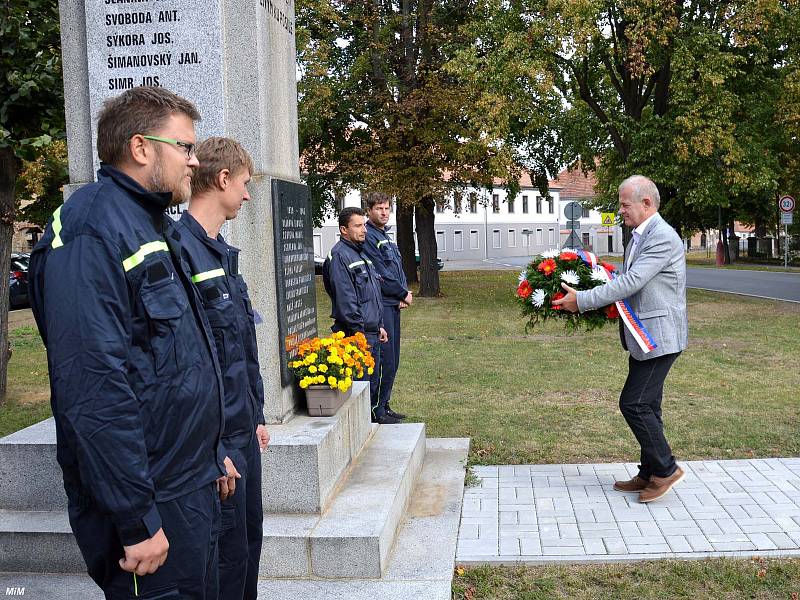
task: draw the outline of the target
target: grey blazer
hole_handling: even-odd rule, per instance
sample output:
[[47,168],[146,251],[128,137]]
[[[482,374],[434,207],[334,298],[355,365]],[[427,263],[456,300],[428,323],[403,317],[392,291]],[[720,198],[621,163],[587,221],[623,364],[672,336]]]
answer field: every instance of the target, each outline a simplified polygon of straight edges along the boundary
[[686,265],[682,241],[674,230],[657,212],[641,236],[633,255],[629,256],[632,242],[627,246],[621,275],[607,284],[577,293],[578,309],[582,312],[606,306],[619,300],[626,299],[658,346],[652,351],[645,354],[621,322],[621,343],[635,360],[645,360],[682,351],[688,346],[688,326],[686,302]]

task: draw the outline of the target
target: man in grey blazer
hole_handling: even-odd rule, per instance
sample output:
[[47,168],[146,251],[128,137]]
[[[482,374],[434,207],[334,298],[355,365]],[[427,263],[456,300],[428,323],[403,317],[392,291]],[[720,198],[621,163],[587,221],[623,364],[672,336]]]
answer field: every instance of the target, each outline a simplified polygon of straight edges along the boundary
[[633,238],[627,246],[621,275],[604,285],[585,291],[577,291],[563,283],[567,296],[552,303],[572,312],[583,312],[603,307],[625,298],[657,346],[647,353],[642,349],[630,331],[620,322],[622,346],[630,352],[628,376],[620,396],[620,409],[641,447],[639,473],[632,480],[615,482],[614,489],[627,492],[639,491],[639,502],[649,502],[664,496],[684,475],[684,471],[677,465],[663,430],[661,405],[664,381],[673,363],[687,346],[688,328],[685,285],[686,271],[683,244],[676,231],[657,213],[660,201],[658,189],[650,179],[636,174],[619,185],[619,213],[627,226],[633,227]]

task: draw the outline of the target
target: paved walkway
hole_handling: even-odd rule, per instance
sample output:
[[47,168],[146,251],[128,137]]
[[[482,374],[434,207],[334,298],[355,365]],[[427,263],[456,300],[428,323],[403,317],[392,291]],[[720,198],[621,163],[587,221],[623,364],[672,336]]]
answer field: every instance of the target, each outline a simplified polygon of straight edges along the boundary
[[680,462],[687,475],[667,496],[649,504],[639,504],[637,493],[622,493],[612,490],[613,481],[628,479],[638,472],[635,464],[476,466],[472,468],[481,485],[465,489],[456,560],[458,564],[497,563],[601,562],[663,558],[696,558],[712,556],[800,555],[800,458],[772,459]]

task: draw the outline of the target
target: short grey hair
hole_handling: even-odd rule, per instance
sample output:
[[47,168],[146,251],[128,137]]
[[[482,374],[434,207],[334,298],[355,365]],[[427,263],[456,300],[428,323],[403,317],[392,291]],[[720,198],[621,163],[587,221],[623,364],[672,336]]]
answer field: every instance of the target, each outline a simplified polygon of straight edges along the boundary
[[631,188],[635,201],[640,202],[645,198],[650,198],[655,208],[658,209],[660,205],[660,195],[657,187],[651,179],[641,175],[633,175],[623,180],[619,186],[618,191],[620,193],[625,189]]

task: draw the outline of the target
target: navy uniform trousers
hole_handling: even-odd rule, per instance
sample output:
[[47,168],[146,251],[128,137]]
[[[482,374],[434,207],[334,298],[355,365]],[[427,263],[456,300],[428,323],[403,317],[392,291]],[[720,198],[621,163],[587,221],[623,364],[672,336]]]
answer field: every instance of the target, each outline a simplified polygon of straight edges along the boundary
[[112,600],[135,598],[146,600],[216,600],[218,596],[218,540],[220,521],[220,505],[216,482],[170,501],[156,503],[169,545],[167,560],[154,574],[139,576],[121,569],[118,562],[125,555],[115,527],[109,518],[93,505],[82,506],[69,504],[69,519],[90,576],[103,590],[107,599]]
[[261,477],[261,459],[259,446],[254,432],[248,444],[240,448],[229,447],[223,439],[227,454],[242,477],[236,481],[235,494],[222,502],[222,519],[219,544],[219,600],[253,600],[257,598],[257,584],[263,534],[263,519]]
[[372,413],[373,418],[379,418],[384,416],[386,406],[380,402],[380,393],[382,354],[383,347],[386,345],[379,342],[379,334],[367,332],[365,335],[370,352],[375,362],[373,373],[372,375],[364,374],[364,379],[370,381],[370,393]]
[[399,366],[400,350],[400,309],[398,305],[390,306],[384,305],[383,312],[384,328],[387,332],[389,340],[381,345],[380,381],[379,400],[380,411],[385,411],[389,406],[393,386]]

